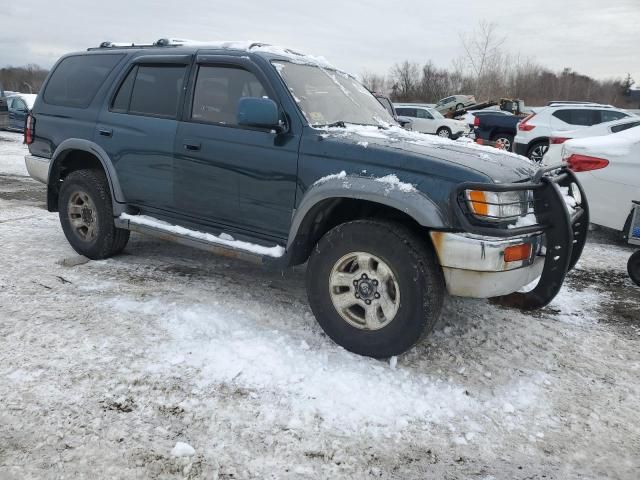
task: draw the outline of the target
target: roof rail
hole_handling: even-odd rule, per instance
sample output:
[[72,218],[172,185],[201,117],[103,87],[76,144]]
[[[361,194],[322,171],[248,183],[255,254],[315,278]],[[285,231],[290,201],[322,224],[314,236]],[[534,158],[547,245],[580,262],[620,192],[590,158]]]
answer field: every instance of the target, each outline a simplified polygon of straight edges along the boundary
[[605,104],[601,104],[596,102],[582,101],[551,101],[547,103],[547,106],[564,106],[562,105],[571,106],[577,106],[575,107],[584,106],[588,106],[595,107],[595,106],[603,108],[616,108],[611,105]]

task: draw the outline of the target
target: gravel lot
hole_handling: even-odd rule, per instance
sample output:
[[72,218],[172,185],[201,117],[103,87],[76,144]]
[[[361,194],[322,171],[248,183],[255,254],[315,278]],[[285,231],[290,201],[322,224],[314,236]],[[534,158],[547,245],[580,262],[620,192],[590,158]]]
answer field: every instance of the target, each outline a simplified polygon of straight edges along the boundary
[[[234,478],[561,479],[584,478],[638,478],[640,453],[640,291],[626,276],[626,260],[633,250],[601,232],[593,231],[582,259],[557,299],[547,308],[531,314],[495,307],[484,301],[448,299],[443,317],[432,336],[396,361],[384,362],[355,356],[334,345],[316,325],[306,301],[302,269],[279,273],[135,234],[124,254],[110,260],[81,263],[62,235],[57,216],[44,210],[45,187],[27,177],[22,158],[21,136],[0,131],[0,429],[0,479],[59,478]],[[171,455],[176,442],[185,442],[196,450],[192,456]]]

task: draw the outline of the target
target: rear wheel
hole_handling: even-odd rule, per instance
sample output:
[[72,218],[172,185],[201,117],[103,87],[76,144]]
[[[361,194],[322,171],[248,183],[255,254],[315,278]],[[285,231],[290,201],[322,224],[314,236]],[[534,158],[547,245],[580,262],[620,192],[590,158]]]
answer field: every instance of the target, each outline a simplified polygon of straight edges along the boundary
[[530,147],[527,155],[529,159],[533,161],[541,164],[544,156],[549,148],[549,144],[548,141],[540,141],[535,143]]
[[104,259],[121,252],[125,247],[129,238],[129,231],[121,229],[115,227],[114,222],[111,197],[107,180],[105,174],[98,170],[79,170],[71,173],[64,179],[60,192],[58,205],[60,222],[67,239],[75,251],[91,259]]
[[500,133],[500,134],[495,135],[492,139],[495,143],[496,148],[511,152],[512,151],[514,138],[512,135],[504,134]]
[[337,226],[324,235],[315,247],[309,260],[307,272],[307,289],[310,305],[318,322],[330,338],[348,350],[358,354],[381,358],[403,353],[434,327],[440,313],[444,294],[444,280],[431,248],[403,225],[379,220],[358,220]]
[[451,130],[447,127],[441,127],[437,130],[436,134],[440,137],[446,138],[450,138],[452,134]]
[[456,105],[455,111],[458,111],[463,109],[464,107],[465,106],[461,103],[460,103]]
[[629,276],[636,285],[640,286],[640,250],[632,254],[628,261],[627,268]]

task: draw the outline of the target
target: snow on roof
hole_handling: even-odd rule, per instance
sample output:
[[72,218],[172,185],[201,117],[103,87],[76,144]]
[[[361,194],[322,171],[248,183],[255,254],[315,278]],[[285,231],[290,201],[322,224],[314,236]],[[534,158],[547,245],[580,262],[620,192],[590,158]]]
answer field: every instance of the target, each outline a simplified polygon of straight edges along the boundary
[[23,100],[24,100],[27,105],[28,109],[32,109],[34,104],[37,97],[37,94],[32,94],[20,93],[12,92],[11,95],[7,95],[7,97],[19,97]]
[[596,156],[600,155],[605,158],[630,155],[633,146],[640,144],[640,125],[626,130],[609,135],[576,139],[569,140],[565,144],[566,150],[572,152],[578,152]]

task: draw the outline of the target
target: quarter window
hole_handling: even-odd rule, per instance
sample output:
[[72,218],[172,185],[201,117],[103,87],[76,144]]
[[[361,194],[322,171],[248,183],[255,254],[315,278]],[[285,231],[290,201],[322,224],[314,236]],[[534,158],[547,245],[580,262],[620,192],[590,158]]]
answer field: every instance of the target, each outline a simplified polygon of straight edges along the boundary
[[632,122],[621,124],[611,127],[611,132],[614,133],[620,132],[634,127],[640,126],[640,121],[635,121],[637,122]]
[[264,87],[254,74],[244,69],[235,67],[201,66],[199,69],[195,87],[191,118],[197,121],[233,125],[237,125],[237,107],[240,99],[246,97],[253,97],[262,98],[268,96]]
[[624,113],[619,111],[607,110],[602,110],[600,111],[601,115],[601,122],[607,122],[622,119],[628,116],[628,115]]
[[85,108],[89,105],[106,78],[123,56],[122,54],[90,54],[66,57],[58,64],[47,83],[43,96],[44,101],[49,104],[68,107]]

